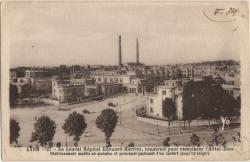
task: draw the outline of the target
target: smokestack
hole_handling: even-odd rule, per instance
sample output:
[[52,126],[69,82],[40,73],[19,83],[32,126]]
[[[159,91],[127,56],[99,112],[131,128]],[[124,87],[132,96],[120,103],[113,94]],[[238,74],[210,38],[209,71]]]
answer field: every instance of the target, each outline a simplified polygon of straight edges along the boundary
[[139,61],[139,42],[137,37],[136,42],[136,62],[138,65]]
[[119,63],[119,66],[123,65],[122,64],[122,57],[121,44],[121,36],[119,34],[119,61],[118,59]]

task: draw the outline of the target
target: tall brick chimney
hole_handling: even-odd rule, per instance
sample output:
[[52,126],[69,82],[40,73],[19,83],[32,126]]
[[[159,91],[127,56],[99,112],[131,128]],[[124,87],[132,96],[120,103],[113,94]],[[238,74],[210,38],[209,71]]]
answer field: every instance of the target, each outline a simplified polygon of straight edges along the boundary
[[121,44],[121,36],[119,34],[119,61],[118,59],[119,63],[119,66],[122,66],[122,51],[121,47],[122,49]]
[[137,37],[136,42],[136,62],[138,65],[139,61],[139,42]]

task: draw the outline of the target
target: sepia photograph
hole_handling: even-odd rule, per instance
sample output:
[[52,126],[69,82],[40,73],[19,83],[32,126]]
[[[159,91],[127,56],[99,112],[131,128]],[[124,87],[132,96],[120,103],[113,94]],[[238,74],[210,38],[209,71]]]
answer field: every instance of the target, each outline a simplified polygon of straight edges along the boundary
[[[165,152],[163,158],[167,158],[167,154],[182,156],[180,151],[201,150],[204,146],[206,151],[200,152],[201,156],[209,156],[211,151],[218,151],[216,155],[224,151],[233,151],[234,147],[241,147],[247,137],[242,135],[243,114],[242,97],[247,90],[242,87],[242,79],[247,82],[247,72],[241,67],[249,62],[241,58],[248,55],[248,2],[204,2],[180,3],[122,2],[118,3],[100,2],[66,3],[60,2],[6,2],[2,3],[2,23],[3,57],[6,77],[2,77],[2,94],[7,106],[3,112],[4,120],[3,124],[7,124],[4,134],[9,149],[25,148],[26,152],[33,153],[35,157],[43,147],[49,150],[48,156],[56,156],[61,148],[67,148],[63,151],[97,151],[100,147],[109,153],[99,156],[111,155],[108,151],[125,151],[124,155],[132,155],[131,149],[140,152],[142,148],[161,148],[165,150],[169,148],[178,148],[178,152]],[[152,156],[161,155],[145,151],[142,155]],[[52,153],[52,148],[59,149]],[[9,151],[3,147],[4,153]]]

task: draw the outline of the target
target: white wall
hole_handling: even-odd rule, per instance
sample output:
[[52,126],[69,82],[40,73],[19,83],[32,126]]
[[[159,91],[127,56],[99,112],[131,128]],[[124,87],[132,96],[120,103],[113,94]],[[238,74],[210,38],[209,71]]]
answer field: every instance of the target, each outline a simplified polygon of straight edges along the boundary
[[[164,117],[162,113],[162,106],[163,101],[167,98],[175,99],[176,111],[177,118],[179,119],[179,120],[183,118],[183,107],[182,98],[182,94],[174,88],[167,88],[167,85],[164,89],[164,86],[160,86],[162,87],[157,87],[157,94],[149,95],[148,94],[147,107],[147,113],[150,115],[161,118],[165,118]],[[153,112],[150,112],[150,107],[154,108],[153,109]],[[150,100],[153,99],[153,103],[150,103]],[[164,91],[167,93],[163,94],[163,92]],[[176,87],[177,89],[179,88],[177,87]],[[177,95],[177,97],[175,96]],[[177,94],[176,93],[177,91]]]

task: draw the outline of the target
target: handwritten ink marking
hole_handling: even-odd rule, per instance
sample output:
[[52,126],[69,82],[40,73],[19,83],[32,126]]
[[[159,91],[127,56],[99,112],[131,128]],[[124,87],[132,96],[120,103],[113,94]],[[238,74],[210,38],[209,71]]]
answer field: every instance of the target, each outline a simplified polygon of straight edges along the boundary
[[224,14],[227,15],[237,16],[238,13],[240,13],[239,9],[233,8],[229,8],[229,10]]
[[217,20],[213,19],[206,14],[204,10],[203,11],[203,15],[209,20],[215,22],[232,22],[236,20],[237,19],[225,20]]
[[219,14],[224,14],[224,10],[226,9],[215,9],[214,15]]
[[233,32],[234,32],[240,27],[235,27],[237,28],[234,28]]
[[214,15],[218,15],[218,14],[222,15],[231,16],[237,16],[238,13],[240,13],[239,9],[233,8],[232,7],[227,10],[223,8],[219,8],[215,9],[214,14]]

